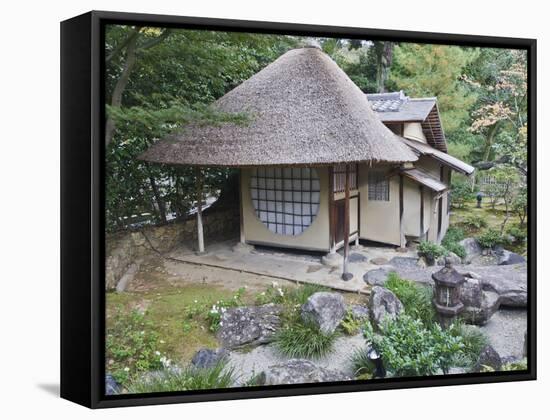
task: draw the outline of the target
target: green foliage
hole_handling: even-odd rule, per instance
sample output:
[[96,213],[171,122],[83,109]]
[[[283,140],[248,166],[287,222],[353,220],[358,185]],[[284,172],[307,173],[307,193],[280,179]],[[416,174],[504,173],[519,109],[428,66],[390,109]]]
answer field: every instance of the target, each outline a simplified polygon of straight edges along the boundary
[[480,214],[470,213],[461,221],[461,225],[468,229],[471,232],[477,231],[488,226],[488,222],[486,217]]
[[501,370],[504,371],[517,371],[526,370],[528,369],[528,365],[527,358],[514,362],[511,362],[503,365]]
[[477,50],[462,47],[427,44],[402,43],[394,47],[393,63],[388,84],[389,89],[397,90],[402,89],[411,97],[437,97],[443,125],[447,134],[454,133],[468,116],[468,110],[474,104],[477,96],[467,83],[462,80],[463,69],[475,60],[479,54]]
[[395,320],[388,319],[382,325],[381,334],[375,334],[370,331],[366,330],[366,339],[380,352],[386,369],[396,376],[409,376],[436,375],[440,369],[444,374],[448,371],[456,357],[464,352],[464,343],[461,337],[452,331],[456,327],[452,326],[447,330],[443,330],[436,322],[429,328],[424,325],[421,320],[412,317],[406,314],[402,314]]
[[528,209],[528,199],[527,188],[526,186],[522,186],[515,197],[512,202],[512,210],[515,215],[520,219],[520,226],[524,225],[527,217]]
[[107,370],[112,374],[116,381],[124,385],[131,379],[144,372],[162,368],[164,358],[158,350],[158,335],[151,331],[151,322],[142,314],[137,311],[127,313],[119,309],[110,318],[107,323],[106,340],[106,350]]
[[304,321],[300,318],[296,317],[293,321],[289,322],[280,330],[276,333],[274,342],[277,349],[283,354],[291,358],[318,358],[324,356],[332,350],[334,342],[337,336],[336,332],[329,334],[324,333],[313,323]]
[[433,292],[430,286],[422,286],[414,282],[400,278],[396,272],[390,272],[384,286],[395,294],[402,303],[405,309],[405,313],[415,319],[421,320],[425,325],[429,325],[435,321],[435,314],[432,303],[432,298]]
[[447,250],[442,246],[430,241],[421,241],[417,248],[418,254],[426,258],[427,262],[431,265],[439,258],[448,254]]
[[456,208],[463,208],[466,202],[474,198],[474,194],[471,189],[471,185],[466,181],[456,180],[452,179],[451,196],[451,205]]
[[355,335],[359,333],[361,329],[362,323],[359,319],[355,318],[350,310],[348,310],[345,316],[341,322],[340,325],[346,335]]
[[189,391],[211,389],[220,389],[232,386],[234,379],[234,370],[227,367],[226,363],[221,362],[210,368],[199,369],[192,367],[188,367],[180,371],[172,370],[165,370],[156,375],[151,375],[145,378],[140,378],[133,381],[128,387],[128,393],[139,393],[170,392],[173,391]]
[[448,228],[445,236],[442,241],[442,245],[447,251],[452,252],[459,256],[461,258],[465,258],[466,254],[465,248],[458,243],[465,238],[464,232],[461,228],[453,226]]
[[516,225],[517,226],[512,226],[508,228],[506,232],[514,238],[514,243],[517,244],[524,244],[527,238],[527,231],[525,227],[518,226]]
[[[209,326],[209,330],[212,332],[216,332],[219,328],[219,324],[223,314],[228,309],[244,305],[242,298],[245,292],[245,288],[243,287],[238,289],[236,293],[229,299],[221,299],[217,300],[213,303],[196,300],[185,309],[185,316],[187,319],[194,320],[202,319],[206,320]],[[184,329],[186,328],[184,323]]]
[[375,364],[369,359],[368,354],[368,348],[364,347],[363,348],[357,349],[353,352],[350,358],[351,365],[354,372],[354,376],[358,379],[372,379],[375,369]]
[[487,337],[478,329],[472,326],[460,323],[456,323],[453,328],[450,329],[451,333],[456,337],[461,337],[464,347],[462,351],[455,356],[453,363],[453,365],[460,366],[467,368],[472,368],[478,361],[480,353],[487,343]]
[[269,303],[281,304],[290,307],[298,306],[304,304],[311,295],[318,292],[326,291],[329,290],[325,287],[313,284],[301,284],[296,287],[280,287],[277,282],[273,282],[264,292],[259,293],[256,297],[256,304],[261,305]]
[[493,248],[498,245],[503,245],[507,242],[505,237],[497,230],[489,228],[489,229],[484,230],[481,234],[476,237],[476,239],[483,248],[489,249]]

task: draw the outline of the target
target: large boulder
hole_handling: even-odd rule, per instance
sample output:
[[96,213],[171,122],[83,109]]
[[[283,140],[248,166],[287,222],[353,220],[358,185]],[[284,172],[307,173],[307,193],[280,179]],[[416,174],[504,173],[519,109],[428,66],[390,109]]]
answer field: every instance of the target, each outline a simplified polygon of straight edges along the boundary
[[494,348],[490,345],[486,345],[481,351],[478,359],[473,370],[476,372],[482,371],[487,368],[492,369],[496,371],[500,370],[502,366],[502,361],[500,356]]
[[105,377],[105,394],[108,395],[116,395],[120,393],[121,391],[121,387],[120,385],[114,378],[111,374],[106,374]]
[[467,264],[471,263],[474,258],[482,254],[482,247],[475,238],[466,238],[458,243],[464,247],[466,254],[462,261]]
[[330,334],[334,332],[344,317],[346,312],[346,307],[342,295],[338,293],[328,292],[317,292],[310,296],[304,305],[302,305],[301,312],[302,319],[317,325],[322,332],[326,334]]
[[463,283],[461,291],[461,300],[465,307],[461,315],[462,318],[466,323],[478,325],[484,325],[499,308],[500,304],[500,298],[497,293],[490,291],[483,291],[480,280],[465,277],[465,283]]
[[223,348],[213,349],[204,348],[197,351],[193,357],[190,364],[197,368],[206,369],[211,368],[215,366],[219,363],[224,360],[229,356],[229,351]]
[[390,260],[388,264],[398,269],[412,269],[417,268],[417,266],[418,258],[412,257],[404,257],[398,256],[400,257],[394,257]]
[[217,337],[223,347],[231,349],[246,345],[257,345],[271,342],[281,323],[279,316],[282,310],[281,306],[270,304],[260,306],[231,308],[225,311],[221,318],[220,327],[217,333]]
[[359,305],[351,305],[347,308],[352,317],[356,320],[361,321],[368,320],[370,317],[370,312],[368,307],[367,306]]
[[500,296],[500,305],[512,307],[526,307],[527,303],[527,268],[525,264],[513,264],[515,265],[489,266],[470,267],[469,269],[477,276],[481,279],[481,283],[483,290],[495,292]]
[[498,265],[511,265],[525,263],[526,259],[522,256],[516,253],[506,250],[502,250],[502,251],[498,257],[499,257],[498,261]]
[[255,380],[258,385],[277,385],[331,382],[350,380],[351,378],[340,372],[321,367],[308,360],[300,359],[291,359],[281,364],[271,366],[257,376]]
[[390,273],[396,271],[389,267],[379,267],[381,268],[374,269],[369,271],[364,274],[363,279],[367,284],[371,285],[383,286],[385,283],[389,274]]
[[379,286],[374,286],[372,289],[369,302],[369,307],[371,319],[375,327],[379,328],[385,319],[389,319],[394,320],[404,309],[402,304],[398,298],[396,297],[394,293],[387,289]]
[[436,265],[441,266],[445,266],[446,259],[450,259],[451,264],[454,266],[462,264],[462,260],[458,255],[453,252],[449,252],[447,256],[440,257],[436,262]]

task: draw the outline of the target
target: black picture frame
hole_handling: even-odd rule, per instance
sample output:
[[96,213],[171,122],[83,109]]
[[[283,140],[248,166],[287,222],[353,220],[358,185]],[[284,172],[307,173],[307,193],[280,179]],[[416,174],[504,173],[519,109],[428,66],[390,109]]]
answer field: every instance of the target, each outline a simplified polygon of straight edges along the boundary
[[[220,400],[393,389],[532,380],[536,379],[536,117],[536,39],[527,39],[404,31],[265,22],[95,11],[61,22],[61,397],[91,408],[98,408]],[[468,46],[526,49],[528,59],[528,188],[529,206],[528,229],[528,338],[527,343],[528,371],[482,373],[418,378],[401,378],[331,383],[276,386],[159,394],[140,394],[105,396],[104,372],[105,308],[104,285],[105,252],[104,245],[104,158],[103,135],[105,118],[104,95],[104,26],[108,23],[264,33],[325,36]]]

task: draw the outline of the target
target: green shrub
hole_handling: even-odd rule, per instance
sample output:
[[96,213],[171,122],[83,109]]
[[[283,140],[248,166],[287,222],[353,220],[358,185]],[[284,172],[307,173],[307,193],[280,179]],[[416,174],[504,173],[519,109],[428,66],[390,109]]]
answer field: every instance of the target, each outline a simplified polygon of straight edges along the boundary
[[421,320],[426,326],[435,321],[435,312],[432,303],[432,298],[433,292],[431,287],[427,286],[423,286],[411,281],[403,279],[395,272],[390,272],[384,286],[395,294],[403,304],[406,314],[416,319]]
[[336,333],[328,334],[324,334],[317,326],[312,323],[299,319],[290,322],[280,330],[275,336],[274,342],[277,349],[283,354],[292,358],[319,358],[331,351],[337,335]]
[[458,181],[452,180],[451,197],[451,205],[456,208],[463,208],[465,203],[470,200],[474,199],[474,194],[471,189],[471,185],[469,183],[462,181]]
[[244,288],[240,288],[233,297],[229,300],[219,300],[211,307],[207,313],[206,318],[210,324],[209,328],[212,332],[216,332],[219,328],[220,321],[223,314],[228,308],[238,307],[243,305],[242,296],[246,290]]
[[119,310],[107,319],[106,350],[107,370],[111,373],[115,380],[123,385],[131,379],[143,372],[162,368],[163,357],[158,350],[158,337],[154,331],[154,326],[152,322],[146,319],[145,315],[135,310],[129,313]]
[[221,362],[211,368],[200,369],[193,367],[189,367],[179,372],[167,370],[157,375],[152,375],[144,379],[142,378],[134,380],[127,388],[129,393],[145,393],[160,392],[183,391],[228,388],[234,383],[234,370],[227,367],[226,363]]
[[515,362],[511,362],[504,365],[503,365],[501,370],[505,371],[509,371],[526,370],[528,369],[527,359],[525,358],[523,359]]
[[518,226],[512,226],[508,228],[506,232],[510,235],[514,237],[514,243],[519,244],[524,244],[527,238],[527,231],[525,228],[521,228]]
[[465,258],[466,254],[465,248],[458,243],[465,238],[464,232],[461,228],[455,227],[450,227],[442,241],[442,245],[447,251],[452,252],[459,256],[461,258]]
[[487,338],[478,328],[460,323],[456,323],[454,327],[449,331],[456,337],[461,337],[464,344],[464,348],[463,351],[455,356],[453,364],[457,366],[461,366],[467,368],[472,368],[476,363],[482,350],[487,345]]
[[461,225],[465,227],[470,231],[477,231],[488,226],[488,222],[486,217],[474,213],[469,214],[461,221]]
[[387,319],[381,326],[381,335],[375,334],[370,330],[365,331],[366,337],[381,354],[384,365],[389,372],[395,376],[417,376],[438,374],[440,369],[443,373],[447,373],[456,357],[464,352],[464,343],[460,336],[453,333],[453,326],[444,331],[436,322],[428,329],[421,321],[406,314],[403,314],[394,320]]
[[437,259],[448,254],[447,250],[442,246],[430,241],[422,241],[418,246],[417,250],[419,255],[427,259],[428,264],[432,265]]
[[350,362],[354,372],[354,376],[359,379],[372,379],[375,370],[375,366],[373,362],[369,359],[368,354],[368,348],[361,348],[355,350],[351,355]]
[[355,335],[359,333],[361,329],[361,321],[355,318],[350,310],[348,310],[345,316],[341,322],[340,325],[346,335]]
[[507,241],[499,231],[494,229],[485,229],[481,234],[476,237],[476,239],[482,247],[487,249],[492,248],[498,245],[504,245]]

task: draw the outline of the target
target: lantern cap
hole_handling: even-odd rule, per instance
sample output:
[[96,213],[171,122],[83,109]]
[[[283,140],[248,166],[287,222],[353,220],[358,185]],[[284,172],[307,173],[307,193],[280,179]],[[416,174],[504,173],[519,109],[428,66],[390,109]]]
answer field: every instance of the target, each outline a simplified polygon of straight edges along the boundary
[[446,257],[445,260],[445,266],[440,270],[432,274],[432,277],[435,282],[443,285],[452,287],[456,287],[460,285],[465,282],[464,276],[454,269],[450,258]]

